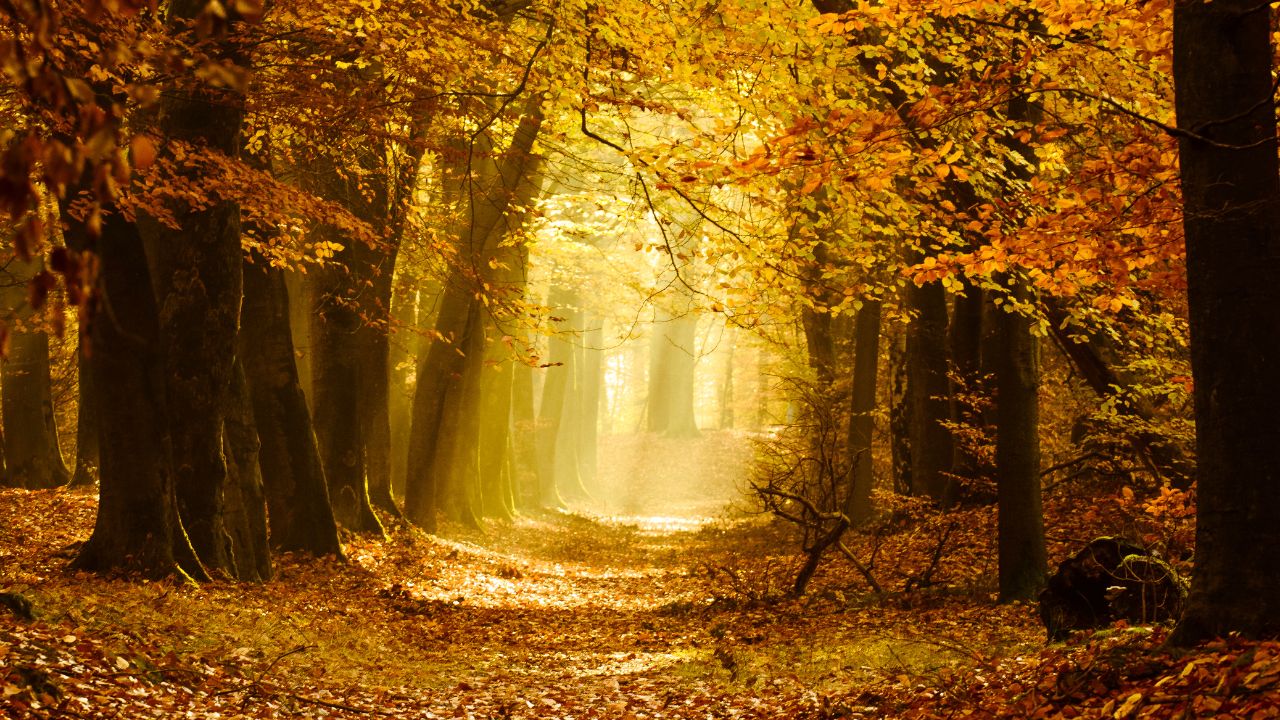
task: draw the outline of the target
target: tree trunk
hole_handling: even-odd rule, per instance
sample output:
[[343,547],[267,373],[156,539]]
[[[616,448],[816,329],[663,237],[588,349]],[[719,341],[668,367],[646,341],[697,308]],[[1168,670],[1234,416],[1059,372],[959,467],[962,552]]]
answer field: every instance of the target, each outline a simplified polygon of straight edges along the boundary
[[551,291],[546,304],[566,321],[549,340],[548,362],[539,405],[537,447],[538,459],[539,499],[541,506],[555,508],[564,506],[563,496],[566,484],[577,485],[565,477],[565,470],[571,469],[576,480],[576,462],[565,462],[565,449],[561,440],[566,406],[573,396],[573,382],[575,373],[573,340],[564,339],[564,333],[571,333],[575,327],[577,293],[556,285]]
[[578,447],[579,474],[583,486],[590,492],[596,488],[598,468],[598,432],[603,367],[602,362],[603,318],[588,316],[585,322],[579,369],[579,400],[580,413],[578,427]]
[[910,494],[913,486],[911,481],[910,406],[908,402],[907,383],[906,333],[900,328],[892,334],[889,352],[889,429],[894,490],[900,494]]
[[515,371],[514,362],[504,344],[490,340],[486,345],[486,364],[493,363],[496,369],[482,373],[480,409],[481,419],[478,443],[478,468],[482,494],[482,508],[484,516],[510,520],[515,516],[515,498],[510,475],[508,471],[512,406],[513,380]]
[[[165,387],[158,336],[157,309],[144,250],[136,226],[113,213],[105,218],[97,247],[99,266],[96,309],[84,330],[90,334],[89,370],[98,382],[101,455],[99,502],[94,530],[73,563],[76,568],[95,572],[132,571],[152,578],[182,573],[178,560],[189,566],[194,555],[178,516],[164,403]],[[197,579],[208,577],[200,570]]]
[[241,352],[250,389],[257,435],[261,445],[258,456],[269,512],[271,544],[278,549],[321,555],[343,555],[311,419],[297,371],[289,323],[291,315],[284,270],[263,265],[245,265],[245,294],[242,315]]
[[[1019,312],[1009,312],[1007,306],[996,314],[996,346],[995,351],[997,407],[996,412],[996,464],[998,507],[998,537],[999,595],[1002,602],[1032,599],[1044,584],[1047,563],[1042,519],[1038,427],[1038,395],[1039,373],[1037,352],[1032,320]],[[1013,279],[1016,286],[1011,298],[1024,304],[1030,295],[1021,280]]]
[[237,360],[233,369],[230,391],[230,402],[225,422],[224,449],[227,460],[228,481],[223,492],[223,511],[227,518],[224,523],[230,536],[233,566],[236,570],[236,577],[243,580],[265,580],[271,577],[271,567],[266,514],[267,508],[259,462],[260,443],[254,421],[254,410],[249,388],[241,362]]
[[39,257],[25,263],[14,256],[3,273],[4,304],[17,325],[10,325],[9,351],[0,371],[0,391],[2,395],[5,450],[8,482],[14,487],[37,489],[59,487],[71,481],[59,447],[51,390],[48,335],[43,331],[32,327],[37,318],[27,299],[27,284],[44,267]]
[[[480,311],[472,283],[487,279],[490,257],[507,228],[503,221],[511,222],[508,211],[538,164],[531,151],[542,124],[540,98],[532,97],[503,157],[496,157],[491,137],[483,132],[475,140],[474,152],[468,154],[470,175],[456,167],[444,180],[459,198],[464,212],[457,224],[455,240],[459,261],[465,264],[446,287],[432,339],[418,366],[406,471],[406,514],[409,520],[434,533],[438,488],[448,479],[434,476],[434,469],[453,452],[441,447],[440,432],[457,426],[460,420],[450,414],[465,409],[460,398],[449,399],[446,392],[458,392],[449,386],[464,376],[466,367],[452,342],[466,337],[469,326],[479,330],[469,319]],[[471,402],[478,402],[478,391],[470,394]]]
[[352,338],[360,329],[362,320],[346,294],[347,284],[337,277],[344,273],[343,268],[327,267],[319,273],[316,290],[320,292],[312,319],[312,355],[314,426],[328,488],[328,494],[334,515],[339,524],[355,532],[383,535],[384,530],[373,510],[366,481],[363,434],[359,417],[361,388],[360,349]]
[[1243,0],[1223,0],[1207,3],[1178,0],[1174,13],[1174,73],[1182,182],[1198,461],[1197,535],[1192,590],[1186,611],[1172,638],[1182,645],[1234,631],[1253,638],[1280,635],[1280,467],[1275,458],[1275,442],[1280,433],[1280,376],[1275,369],[1280,350],[1280,286],[1273,274],[1280,257],[1280,168],[1277,152],[1269,5]]
[[872,461],[872,445],[878,372],[879,341],[881,320],[881,302],[877,300],[864,300],[856,315],[854,367],[847,444],[849,463],[849,492],[843,512],[853,526],[858,526],[871,519],[873,511],[871,492],[874,481]]
[[312,275],[294,271],[285,271],[284,276],[290,311],[289,324],[296,361],[299,383],[310,408],[314,410],[312,399],[314,388],[312,369],[312,321],[315,305],[312,290],[314,279]]
[[[221,199],[203,208],[175,208],[178,230],[153,221],[149,252],[158,301],[160,342],[165,371],[165,415],[172,443],[174,477],[180,515],[198,557],[209,571],[239,578],[233,539],[253,530],[228,526],[233,518],[225,512],[224,497],[230,480],[224,452],[224,426],[229,408],[242,290],[239,208]],[[162,105],[161,136],[204,146],[234,159],[239,153],[244,96],[233,90],[203,87],[187,95],[171,95]],[[206,5],[199,0],[175,0],[170,7],[170,20],[177,26],[197,17]],[[237,59],[232,43],[216,43],[215,54],[234,63]]]
[[390,392],[390,340],[388,332],[389,307],[391,296],[391,268],[395,254],[379,269],[372,279],[373,307],[371,316],[379,320],[374,323],[365,323],[357,334],[357,343],[360,347],[359,374],[361,378],[362,391],[359,397],[359,413],[369,496],[373,505],[396,518],[403,517],[392,496]]
[[483,367],[483,349],[482,310],[480,304],[474,301],[470,304],[466,327],[459,348],[462,354],[459,378],[455,387],[449,390],[443,410],[443,418],[433,472],[444,484],[437,490],[439,506],[449,518],[473,528],[481,528],[482,505],[478,459],[478,444],[480,433],[480,386]]
[[696,361],[696,334],[698,317],[690,311],[676,316],[666,316],[655,326],[651,347],[648,414],[648,428],[650,432],[659,432],[674,437],[690,437],[698,434],[694,411],[694,388]]
[[[980,430],[985,424],[982,411],[967,400],[984,392],[981,370],[981,349],[984,309],[987,299],[982,289],[969,282],[964,282],[964,294],[955,296],[954,309],[949,335],[952,370],[958,380],[953,406],[953,423]],[[972,444],[960,439],[954,439],[952,473],[961,478],[974,479],[987,475],[990,471],[973,451]]]
[[928,496],[942,508],[952,507],[957,499],[957,486],[950,474],[952,454],[952,437],[944,424],[950,417],[950,390],[947,375],[947,309],[945,291],[939,282],[930,282],[922,286],[908,285],[906,292],[907,305],[914,315],[908,328],[906,340],[907,402],[909,406],[911,481],[913,494]]
[[458,392],[464,369],[459,352],[461,343],[465,337],[472,301],[462,288],[450,286],[445,289],[434,327],[436,336],[429,341],[429,348],[418,360],[406,470],[405,514],[409,520],[429,532],[435,532],[439,489],[445,480],[436,475],[437,459],[448,394]]

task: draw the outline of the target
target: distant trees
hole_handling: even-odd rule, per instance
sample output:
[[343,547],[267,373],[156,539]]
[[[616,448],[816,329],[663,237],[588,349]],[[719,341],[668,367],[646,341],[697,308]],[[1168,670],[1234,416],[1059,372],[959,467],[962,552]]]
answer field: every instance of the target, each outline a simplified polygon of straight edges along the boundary
[[0,365],[0,400],[3,404],[5,483],[11,486],[34,489],[55,487],[65,484],[71,479],[60,448],[51,389],[49,340],[29,302],[27,287],[44,268],[40,258],[23,259],[13,256],[0,274],[0,292],[4,308],[11,320],[7,356]]

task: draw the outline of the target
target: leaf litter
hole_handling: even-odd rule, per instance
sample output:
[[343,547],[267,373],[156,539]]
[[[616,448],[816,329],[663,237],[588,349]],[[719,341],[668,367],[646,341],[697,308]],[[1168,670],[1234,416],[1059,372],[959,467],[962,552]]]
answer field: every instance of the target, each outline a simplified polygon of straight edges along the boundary
[[[95,497],[78,490],[0,490],[0,587],[31,599],[37,619],[27,622],[0,608],[0,717],[25,718],[897,718],[1270,718],[1280,716],[1280,644],[1228,638],[1182,654],[1162,649],[1165,628],[1118,627],[1046,646],[1033,604],[994,605],[990,584],[992,509],[963,509],[945,521],[961,528],[928,586],[876,598],[854,570],[834,557],[823,565],[808,596],[796,599],[785,594],[798,564],[792,530],[762,517],[687,503],[681,515],[646,514],[667,493],[656,479],[633,475],[631,483],[652,496],[597,510],[604,514],[542,513],[491,526],[485,535],[447,526],[440,538],[398,526],[386,543],[352,535],[345,546],[349,563],[287,555],[277,558],[275,579],[261,584],[145,582],[70,572],[66,564],[92,528]],[[938,518],[902,520],[850,539],[851,550],[866,558],[876,552],[887,587],[904,584],[931,559]],[[1082,538],[1134,519],[1121,513],[1132,498],[1120,497],[1081,518],[1078,505],[1048,499],[1049,527],[1070,527]],[[737,489],[731,467],[720,480],[720,503]],[[1055,558],[1070,554],[1074,537],[1050,543]],[[1180,526],[1163,528],[1168,538],[1186,533]]]

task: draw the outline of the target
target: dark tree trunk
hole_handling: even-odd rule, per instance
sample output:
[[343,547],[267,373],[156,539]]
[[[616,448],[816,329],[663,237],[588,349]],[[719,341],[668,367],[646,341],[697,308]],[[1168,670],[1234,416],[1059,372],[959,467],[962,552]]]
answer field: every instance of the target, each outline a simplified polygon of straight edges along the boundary
[[[983,393],[981,366],[981,349],[984,309],[987,300],[983,291],[969,282],[964,282],[964,295],[956,295],[949,335],[952,370],[958,381],[953,404],[953,422],[979,430],[985,425],[983,413],[967,399]],[[973,451],[972,444],[956,438],[953,449],[952,473],[959,477],[973,479],[987,475],[990,471]]]
[[337,277],[345,273],[341,268],[330,267],[320,272],[324,279],[317,282],[316,309],[311,319],[314,426],[334,515],[339,524],[355,532],[383,535],[384,531],[372,508],[366,481],[363,434],[359,419],[361,387],[360,348],[352,339],[360,331],[362,320],[346,293],[346,283]]
[[242,316],[241,351],[252,398],[254,420],[261,445],[258,456],[269,511],[271,544],[280,550],[305,552],[316,555],[342,554],[310,414],[298,375],[290,328],[290,308],[283,270],[265,265],[245,265],[244,272],[245,295]]
[[872,461],[872,445],[878,372],[879,342],[881,319],[881,303],[877,300],[864,300],[856,315],[854,367],[847,444],[849,463],[849,492],[843,512],[855,528],[871,519],[873,511],[871,492],[874,481]]
[[1269,5],[1243,0],[1220,0],[1209,3],[1178,0],[1174,14],[1174,73],[1179,142],[1184,212],[1198,460],[1197,536],[1192,589],[1188,607],[1172,638],[1181,645],[1234,631],[1253,637],[1280,635],[1280,471],[1275,455],[1276,438],[1280,436],[1280,376],[1275,369],[1280,350],[1280,286],[1273,273],[1280,256],[1280,169],[1277,152]]
[[908,402],[907,383],[906,333],[900,327],[891,337],[889,353],[889,432],[891,448],[891,459],[894,489],[899,494],[911,494],[910,407]]
[[[180,573],[178,561],[190,566],[194,557],[178,516],[164,403],[165,387],[158,336],[157,308],[142,242],[135,225],[114,214],[107,216],[96,248],[100,261],[97,308],[88,325],[91,350],[89,368],[100,388],[99,420],[101,451],[99,506],[93,532],[74,562],[76,568],[99,572],[116,570],[139,572],[150,578]],[[198,580],[207,577],[196,563]]]
[[947,374],[948,363],[947,344],[947,306],[944,288],[936,281],[921,286],[909,285],[906,290],[908,308],[915,314],[907,330],[906,345],[907,397],[910,425],[910,475],[913,494],[927,496],[943,508],[953,506],[957,499],[957,486],[950,474],[952,455],[952,437],[944,424],[950,417],[950,390]]
[[[996,312],[996,326],[994,355],[996,368],[996,464],[998,507],[998,539],[999,593],[1001,602],[1031,599],[1043,585],[1047,566],[1041,503],[1038,401],[1039,367],[1032,319],[1017,312]],[[1012,280],[1017,284],[1012,297],[1024,304],[1029,294],[1020,280]]]
[[314,282],[312,275],[293,271],[285,271],[284,275],[290,310],[290,318],[289,322],[300,385],[310,408],[314,408],[314,404],[311,400],[314,389],[312,370],[312,330],[315,305],[312,289]]
[[224,447],[227,463],[228,480],[223,493],[223,511],[227,518],[224,523],[228,533],[236,577],[243,580],[265,580],[271,577],[270,551],[268,545],[267,508],[259,462],[260,443],[254,421],[254,412],[250,391],[241,362],[237,359],[232,374],[229,404],[225,422]]

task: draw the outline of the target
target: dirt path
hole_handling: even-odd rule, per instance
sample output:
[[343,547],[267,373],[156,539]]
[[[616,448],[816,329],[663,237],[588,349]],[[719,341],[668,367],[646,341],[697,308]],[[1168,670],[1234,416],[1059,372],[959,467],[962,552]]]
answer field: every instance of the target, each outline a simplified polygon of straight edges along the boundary
[[[348,564],[281,557],[274,581],[260,585],[209,583],[198,588],[103,579],[65,571],[69,548],[89,534],[94,498],[65,491],[0,491],[0,586],[30,596],[40,617],[26,624],[0,611],[0,717],[279,717],[666,718],[827,716],[826,700],[889,671],[931,672],[964,654],[944,631],[953,621],[946,608],[914,608],[911,617],[834,592],[799,600],[760,602],[779,594],[794,572],[794,540],[764,519],[724,510],[740,469],[712,459],[730,447],[705,438],[696,445],[662,449],[667,469],[610,458],[619,475],[600,479],[604,487],[630,472],[626,492],[595,498],[597,506],[631,510],[625,517],[551,512],[492,527],[484,536],[448,530],[439,538],[401,527],[385,542],[351,537]],[[712,478],[691,476],[689,467],[715,468]]]

